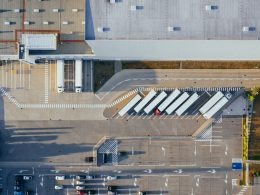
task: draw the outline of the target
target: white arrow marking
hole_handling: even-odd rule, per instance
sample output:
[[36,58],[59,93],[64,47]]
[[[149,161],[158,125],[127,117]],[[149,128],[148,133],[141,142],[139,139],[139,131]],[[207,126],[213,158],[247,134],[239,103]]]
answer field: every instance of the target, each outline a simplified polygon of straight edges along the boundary
[[195,144],[194,154],[196,157],[197,152],[196,154],[196,141]]
[[227,185],[228,179],[228,175],[226,174],[225,180],[224,180]]
[[151,174],[152,172],[152,170],[150,169],[146,169],[148,170],[144,170],[144,172]]
[[199,178],[198,176],[196,183],[196,187],[199,187]]
[[214,169],[211,170],[213,171],[207,171],[207,172],[215,174],[213,173],[216,173],[216,170]]
[[175,170],[174,172],[180,174],[183,172],[182,169],[177,169],[179,170]]
[[20,170],[19,173],[22,173],[27,171],[29,170]]
[[40,184],[43,188],[44,177],[42,177]]
[[137,178],[135,178],[134,183],[135,188],[137,185]]
[[226,145],[225,152],[226,157],[228,153],[228,147]]
[[168,187],[168,178],[166,178],[165,185],[165,187]]

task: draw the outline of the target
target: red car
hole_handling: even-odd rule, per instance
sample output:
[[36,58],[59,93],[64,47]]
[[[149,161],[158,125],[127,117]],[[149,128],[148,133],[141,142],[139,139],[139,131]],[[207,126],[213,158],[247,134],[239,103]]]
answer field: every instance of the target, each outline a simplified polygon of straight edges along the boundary
[[77,194],[80,195],[84,195],[85,193],[85,191],[81,190],[77,190]]
[[159,115],[161,114],[160,110],[158,108],[154,110],[154,115],[158,116]]
[[77,194],[79,195],[88,194],[95,194],[95,190],[77,190]]

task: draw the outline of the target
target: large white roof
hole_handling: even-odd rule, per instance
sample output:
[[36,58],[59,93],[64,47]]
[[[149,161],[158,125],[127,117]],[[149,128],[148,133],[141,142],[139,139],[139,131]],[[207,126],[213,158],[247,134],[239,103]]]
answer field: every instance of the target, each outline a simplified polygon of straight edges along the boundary
[[57,36],[54,34],[22,34],[22,44],[24,44],[27,49],[32,50],[56,50],[57,48]]

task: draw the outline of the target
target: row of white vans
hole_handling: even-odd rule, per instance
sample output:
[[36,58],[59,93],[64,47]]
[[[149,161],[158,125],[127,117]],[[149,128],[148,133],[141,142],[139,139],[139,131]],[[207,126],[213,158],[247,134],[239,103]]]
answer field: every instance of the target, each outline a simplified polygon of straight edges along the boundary
[[[195,103],[200,97],[196,92],[191,95],[186,92],[182,93],[179,89],[175,89],[169,96],[163,90],[158,96],[156,91],[152,90],[143,98],[138,94],[127,103],[118,113],[122,117],[129,111],[133,108],[136,113],[139,113],[143,109],[146,114],[150,114],[156,107],[157,115],[164,111],[169,115],[175,112],[179,116],[185,113],[191,105]],[[213,117],[228,101],[232,95],[228,92],[225,96],[221,91],[219,91],[211,97],[199,110],[202,115],[207,119]]]
[[[65,87],[64,84],[64,60],[57,60],[57,67],[56,71],[57,77],[56,75],[57,81],[57,92],[60,93],[64,92]],[[75,63],[75,92],[78,93],[82,92],[82,65],[83,61],[81,60],[76,60]]]

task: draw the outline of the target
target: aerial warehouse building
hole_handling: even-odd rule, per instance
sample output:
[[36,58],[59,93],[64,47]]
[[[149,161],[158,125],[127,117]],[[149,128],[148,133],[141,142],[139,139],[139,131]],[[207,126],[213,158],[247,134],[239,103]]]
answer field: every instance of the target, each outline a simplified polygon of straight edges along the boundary
[[156,95],[156,92],[153,90],[151,90],[144,98],[134,109],[136,113],[140,112],[141,110],[142,109],[143,109],[146,104]]
[[141,100],[141,97],[138,93],[134,98],[129,101],[118,113],[121,117],[123,116],[131,109]]
[[82,92],[82,60],[76,60],[75,65],[75,92],[79,93]]
[[166,98],[166,99],[158,108],[160,112],[162,112],[176,99],[179,95],[181,93],[180,90],[176,89]]
[[57,60],[57,68],[56,72],[57,76],[56,79],[57,77],[57,92],[60,93],[64,92],[64,60]]
[[166,96],[167,98],[167,93],[166,93],[163,91],[150,103],[144,110],[145,113],[148,114],[162,101]]
[[208,111],[203,115],[206,119],[208,119],[212,117],[228,102],[228,99],[225,97],[224,97],[219,101]]
[[218,102],[224,95],[221,91],[219,91],[211,98],[209,98],[211,99],[207,101],[199,110],[201,113],[201,114],[205,114],[208,110]]
[[167,114],[172,114],[189,96],[190,95],[186,92],[184,92],[181,96],[170,105],[166,110]]
[[195,102],[199,97],[200,96],[196,93],[195,93],[182,105],[176,112],[177,115],[180,116]]

